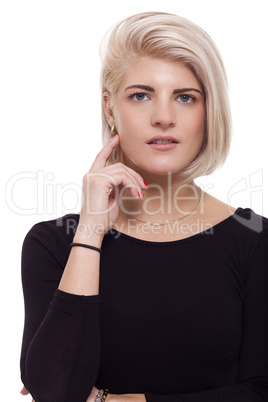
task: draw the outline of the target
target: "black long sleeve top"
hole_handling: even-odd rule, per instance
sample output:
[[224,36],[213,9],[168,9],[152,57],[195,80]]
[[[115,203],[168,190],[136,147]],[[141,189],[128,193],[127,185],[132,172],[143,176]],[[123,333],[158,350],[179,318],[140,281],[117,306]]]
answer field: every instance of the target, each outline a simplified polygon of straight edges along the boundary
[[100,294],[95,296],[79,296],[60,291],[58,285],[69,255],[71,244],[80,215],[69,214],[59,219],[38,223],[26,235],[22,251],[22,279],[25,302],[25,323],[21,355],[21,380],[37,402],[85,402],[94,384],[98,388],[109,388],[111,393],[144,393],[148,402],[253,402],[268,401],[268,219],[256,215],[252,210],[239,208],[233,215],[210,229],[182,240],[163,242],[154,242],[137,239],[114,230],[107,231],[103,241],[100,268]]

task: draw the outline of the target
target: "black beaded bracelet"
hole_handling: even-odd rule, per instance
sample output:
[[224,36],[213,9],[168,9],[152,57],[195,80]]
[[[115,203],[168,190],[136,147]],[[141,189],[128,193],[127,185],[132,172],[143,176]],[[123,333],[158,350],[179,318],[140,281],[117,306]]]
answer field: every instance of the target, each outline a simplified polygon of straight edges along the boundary
[[79,243],[72,243],[71,242],[70,247],[78,246],[91,249],[95,250],[101,253],[104,251],[99,248],[85,244]]

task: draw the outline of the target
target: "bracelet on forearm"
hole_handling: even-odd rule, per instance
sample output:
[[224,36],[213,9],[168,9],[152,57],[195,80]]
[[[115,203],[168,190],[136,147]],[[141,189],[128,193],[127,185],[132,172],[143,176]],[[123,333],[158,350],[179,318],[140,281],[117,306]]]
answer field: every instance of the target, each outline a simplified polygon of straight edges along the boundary
[[108,389],[107,389],[105,389],[102,396],[102,402],[105,402],[107,395],[108,397],[109,391]]
[[95,399],[95,402],[105,402],[107,396],[108,396],[109,391],[108,389],[102,390],[103,389],[99,390],[97,395]]
[[78,246],[91,249],[95,250],[101,253],[103,252],[103,250],[99,248],[85,244],[79,243],[72,243],[71,242],[70,247]]

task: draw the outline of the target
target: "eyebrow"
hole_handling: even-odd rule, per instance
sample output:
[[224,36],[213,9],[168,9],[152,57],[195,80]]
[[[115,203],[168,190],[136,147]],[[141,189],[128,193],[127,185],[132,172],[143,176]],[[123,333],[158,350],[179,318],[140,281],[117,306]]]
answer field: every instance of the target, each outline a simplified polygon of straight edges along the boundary
[[[152,92],[155,92],[155,90],[153,87],[146,85],[135,84],[130,86],[129,86],[124,90],[126,91],[129,89],[136,88],[141,89]],[[199,90],[195,88],[189,87],[191,88],[187,88],[175,89],[173,92],[173,94],[183,93],[185,92],[194,91],[200,93],[202,96],[202,92]]]

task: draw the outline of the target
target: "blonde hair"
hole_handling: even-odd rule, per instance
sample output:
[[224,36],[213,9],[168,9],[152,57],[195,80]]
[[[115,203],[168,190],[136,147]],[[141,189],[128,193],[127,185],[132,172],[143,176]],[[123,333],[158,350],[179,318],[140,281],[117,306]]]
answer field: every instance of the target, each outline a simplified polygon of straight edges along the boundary
[[[189,20],[176,15],[158,12],[147,12],[131,16],[119,22],[105,38],[102,43],[101,53],[103,61],[101,75],[101,85],[102,93],[108,90],[112,99],[115,97],[126,70],[140,57],[148,56],[149,57],[181,62],[191,69],[199,81],[204,91],[206,113],[204,142],[197,157],[181,172],[184,179],[190,181],[199,176],[210,174],[219,166],[223,164],[229,152],[231,132],[231,120],[226,72],[218,49],[208,34],[198,26]],[[103,136],[104,145],[111,136],[111,129],[102,110]],[[113,152],[107,163],[110,164],[118,162],[120,157],[120,145]]]

